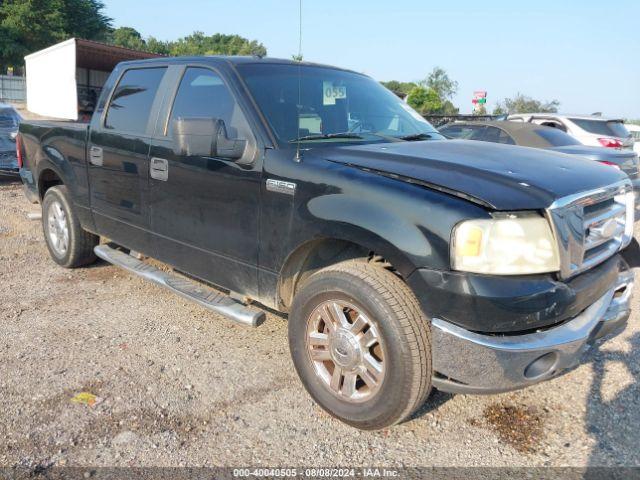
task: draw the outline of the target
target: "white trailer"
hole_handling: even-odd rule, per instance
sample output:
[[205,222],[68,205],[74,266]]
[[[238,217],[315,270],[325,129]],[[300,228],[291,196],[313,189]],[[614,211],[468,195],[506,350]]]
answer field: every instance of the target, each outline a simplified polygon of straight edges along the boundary
[[90,116],[104,84],[110,73],[119,62],[127,60],[135,60],[154,57],[158,55],[81,39],[72,38],[25,57],[26,73],[27,108],[30,112],[43,116],[71,120],[82,120]]

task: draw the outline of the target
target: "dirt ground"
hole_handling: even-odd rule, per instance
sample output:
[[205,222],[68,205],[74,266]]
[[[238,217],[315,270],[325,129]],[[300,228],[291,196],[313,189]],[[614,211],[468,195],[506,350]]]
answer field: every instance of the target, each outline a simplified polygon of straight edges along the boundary
[[26,213],[40,210],[26,201],[18,183],[0,180],[0,467],[101,466],[559,466],[640,465],[640,321],[636,283],[635,311],[625,332],[589,353],[584,365],[561,378],[514,393],[484,397],[435,393],[409,422],[378,432],[360,432],[330,417],[313,403],[297,378],[287,350],[286,319],[269,313],[266,323],[255,330],[237,326],[105,262],[79,270],[64,270],[50,260],[43,240],[40,222],[27,220]]

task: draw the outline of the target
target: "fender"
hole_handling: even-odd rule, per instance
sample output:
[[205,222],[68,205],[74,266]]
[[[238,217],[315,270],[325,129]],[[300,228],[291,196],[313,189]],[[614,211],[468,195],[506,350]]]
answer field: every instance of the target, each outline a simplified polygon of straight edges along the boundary
[[82,227],[93,232],[94,226],[89,206],[88,184],[86,158],[86,129],[68,129],[60,127],[48,129],[40,136],[40,146],[35,156],[35,170],[34,175],[37,187],[39,192],[42,173],[48,170],[52,171],[68,189],[73,204],[77,209],[78,217]]
[[306,236],[298,244],[311,238],[323,237],[345,239],[369,248],[377,254],[384,256],[402,276],[408,277],[416,268],[426,267],[437,270],[450,270],[450,236],[456,224],[468,218],[481,218],[489,215],[484,208],[460,198],[427,187],[348,167],[343,167],[334,183],[339,188],[329,188],[300,199],[296,211],[304,227],[300,229]]
[[[434,263],[442,265],[444,261],[434,249],[429,239],[419,227],[406,216],[399,216],[390,209],[385,209],[368,201],[361,197],[356,197],[346,194],[330,194],[312,199],[306,204],[310,214],[317,218],[325,228],[316,232],[315,236],[340,239],[357,244],[381,255],[393,265],[404,278],[408,277],[417,267],[411,259],[418,257],[430,257]],[[335,229],[330,227],[337,223],[341,224],[340,234],[335,236]]]

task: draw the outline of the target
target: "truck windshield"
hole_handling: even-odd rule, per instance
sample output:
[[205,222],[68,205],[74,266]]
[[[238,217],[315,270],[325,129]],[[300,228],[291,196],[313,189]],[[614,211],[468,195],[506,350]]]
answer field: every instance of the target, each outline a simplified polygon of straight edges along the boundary
[[364,75],[325,67],[289,64],[240,64],[237,68],[274,133],[282,144],[300,142],[317,144],[386,142],[390,141],[444,139],[437,131],[411,107],[374,80]]

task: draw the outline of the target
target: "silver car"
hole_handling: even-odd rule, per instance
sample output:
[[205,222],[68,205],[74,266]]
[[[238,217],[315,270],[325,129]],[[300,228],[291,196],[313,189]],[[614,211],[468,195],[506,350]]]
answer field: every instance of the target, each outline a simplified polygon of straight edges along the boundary
[[634,141],[621,118],[609,118],[593,115],[564,115],[553,113],[531,113],[529,114],[512,114],[508,116],[508,120],[516,122],[524,122],[556,128],[567,133],[584,145],[617,149],[633,149]]

